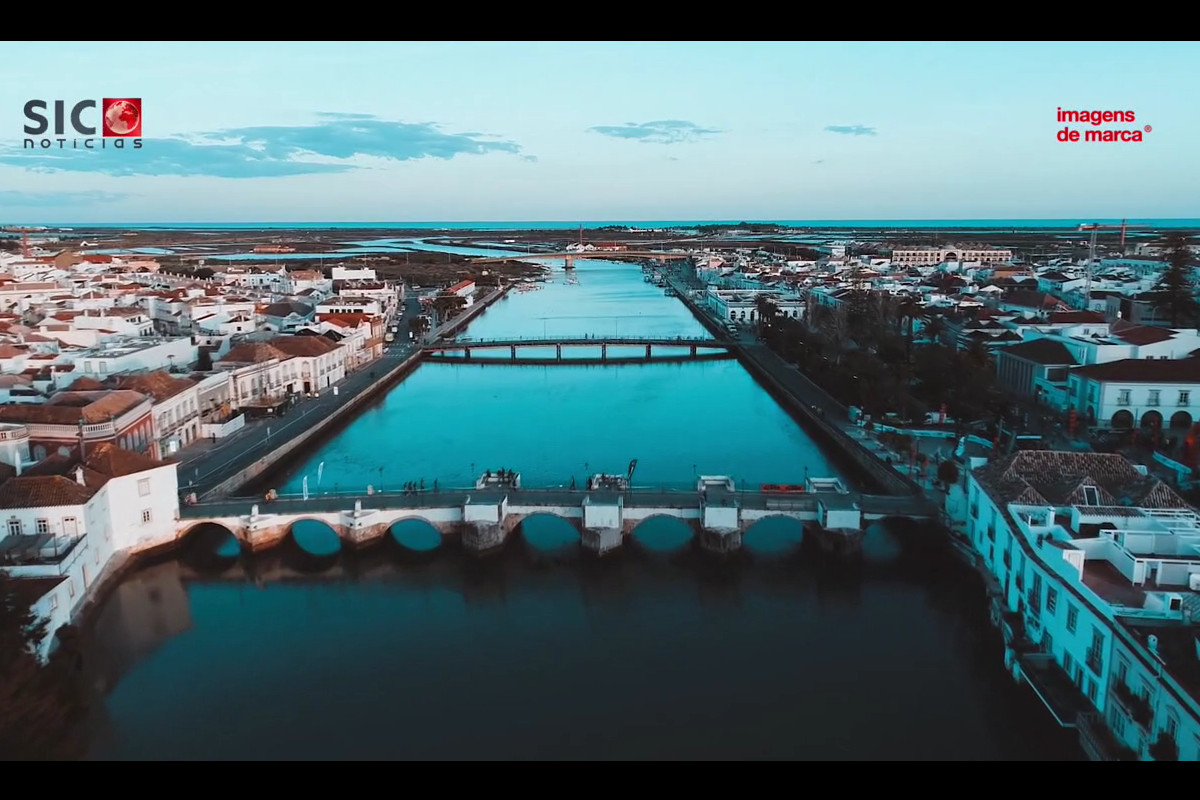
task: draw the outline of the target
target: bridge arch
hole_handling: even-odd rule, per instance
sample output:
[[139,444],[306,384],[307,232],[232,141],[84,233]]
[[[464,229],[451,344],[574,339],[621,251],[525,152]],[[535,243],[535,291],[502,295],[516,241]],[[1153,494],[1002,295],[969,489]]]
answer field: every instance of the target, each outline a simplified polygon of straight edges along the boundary
[[180,561],[199,572],[217,573],[223,572],[233,566],[239,559],[243,551],[243,543],[229,527],[213,521],[200,521],[185,530],[180,539]]
[[580,531],[572,520],[550,512],[540,511],[525,515],[516,526],[516,531],[526,546],[540,552],[558,552],[576,548],[581,540]]
[[754,521],[743,533],[742,548],[755,555],[776,556],[789,555],[799,550],[805,540],[805,521],[785,514],[772,514]]
[[317,558],[328,558],[338,555],[342,549],[342,541],[336,530],[326,520],[310,517],[303,517],[292,522],[289,528],[288,539],[305,554]]
[[683,519],[669,514],[654,514],[639,521],[632,530],[631,537],[641,548],[653,552],[674,552],[690,545],[696,533]]
[[388,527],[388,534],[392,541],[406,551],[417,553],[431,553],[440,549],[443,542],[442,534],[433,523],[421,516],[403,516],[392,521]]

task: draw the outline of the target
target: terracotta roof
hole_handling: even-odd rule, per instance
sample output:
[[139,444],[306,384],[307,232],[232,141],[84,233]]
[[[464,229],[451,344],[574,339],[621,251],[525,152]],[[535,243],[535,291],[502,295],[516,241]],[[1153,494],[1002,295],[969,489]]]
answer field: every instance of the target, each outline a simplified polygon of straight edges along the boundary
[[310,357],[324,355],[336,350],[339,346],[326,339],[311,336],[299,337],[280,337],[271,341],[271,345],[290,356],[297,356]]
[[275,359],[282,361],[292,356],[274,347],[270,342],[243,342],[234,347],[216,363],[238,364],[249,363],[262,363]]
[[1171,329],[1159,327],[1142,325],[1135,325],[1122,320],[1118,320],[1109,328],[1112,335],[1130,344],[1139,345],[1145,345],[1167,341],[1174,337],[1176,332]]
[[12,358],[24,355],[29,355],[28,348],[24,348],[5,343],[0,345],[0,358]]
[[1076,365],[1077,362],[1068,349],[1059,342],[1045,338],[1036,338],[1006,347],[998,353],[1002,355],[1006,354],[1044,365]]
[[77,379],[70,384],[72,391],[100,391],[106,388],[103,382],[97,379],[88,376],[84,376]]
[[1188,358],[1186,359],[1127,359],[1078,367],[1071,373],[1103,381],[1120,381],[1142,383],[1200,383],[1200,359]]
[[187,390],[195,385],[190,379],[174,376],[162,370],[158,370],[147,373],[128,376],[124,376],[118,380],[117,388],[136,391],[149,396],[160,402]]
[[93,496],[94,491],[66,477],[54,475],[55,476],[26,476],[11,478],[0,485],[0,508],[11,509],[82,505]]
[[110,391],[71,391],[59,392],[43,404],[14,404],[0,405],[0,421],[9,422],[76,425],[82,420],[86,425],[107,421],[110,417],[117,417],[146,401],[146,397],[135,391],[114,390]]
[[1122,454],[1037,450],[1021,450],[1006,458],[992,462],[973,471],[977,480],[1001,506],[1011,503],[1051,506],[1086,505],[1082,489],[1085,485],[1098,488],[1102,505],[1154,508],[1191,508],[1186,502],[1166,484],[1152,476],[1143,476]]
[[121,477],[168,465],[170,462],[156,460],[142,454],[123,449],[109,441],[87,447],[84,466],[109,477]]

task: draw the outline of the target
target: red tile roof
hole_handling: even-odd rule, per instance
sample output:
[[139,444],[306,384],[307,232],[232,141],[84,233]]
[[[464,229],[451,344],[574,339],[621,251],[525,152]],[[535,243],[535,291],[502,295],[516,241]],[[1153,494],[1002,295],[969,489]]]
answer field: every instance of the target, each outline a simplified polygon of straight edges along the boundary
[[1125,359],[1075,368],[1071,373],[1102,381],[1117,381],[1141,383],[1161,383],[1184,384],[1200,383],[1200,359],[1189,358],[1185,359]]
[[10,509],[25,508],[35,508],[82,505],[93,496],[95,490],[79,485],[76,481],[60,476],[24,476],[9,479],[0,486],[0,508]]

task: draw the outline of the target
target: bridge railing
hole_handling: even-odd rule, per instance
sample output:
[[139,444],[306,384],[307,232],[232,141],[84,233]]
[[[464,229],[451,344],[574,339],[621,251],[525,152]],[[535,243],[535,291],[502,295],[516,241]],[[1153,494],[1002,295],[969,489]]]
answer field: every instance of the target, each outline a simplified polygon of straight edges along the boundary
[[[509,505],[579,506],[589,497],[594,503],[621,498],[626,507],[694,507],[703,503],[718,506],[734,503],[747,510],[766,511],[816,511],[821,493],[790,495],[756,490],[712,491],[707,495],[693,488],[637,487],[626,490],[592,490],[560,486],[555,487],[475,489],[463,487],[402,491],[341,491],[304,494],[280,494],[270,501],[263,497],[240,497],[181,505],[180,518],[190,519],[247,515],[255,504],[262,515],[320,513],[337,513],[354,509],[357,503],[363,510],[445,508],[472,503],[498,503],[507,498]],[[868,495],[852,493],[848,497],[858,503],[864,513],[904,516],[929,516],[928,508],[915,498]]]
[[707,345],[715,347],[727,347],[729,343],[711,338],[656,336],[651,335],[641,336],[606,336],[602,335],[590,336],[579,335],[558,337],[548,336],[531,336],[496,338],[489,339],[468,337],[457,337],[453,340],[430,346],[434,349],[452,347],[465,344],[483,346],[494,344],[499,345],[518,344],[523,343],[552,345],[557,344],[620,344],[627,343],[631,345],[646,344],[659,344],[666,346],[677,344],[682,346],[699,345]]

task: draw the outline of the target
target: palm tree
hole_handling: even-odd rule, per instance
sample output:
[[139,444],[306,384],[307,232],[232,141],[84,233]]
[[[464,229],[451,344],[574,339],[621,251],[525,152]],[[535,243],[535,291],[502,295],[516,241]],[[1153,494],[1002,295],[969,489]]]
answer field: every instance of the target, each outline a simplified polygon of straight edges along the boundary
[[432,306],[440,321],[445,321],[455,316],[456,312],[466,305],[466,300],[461,296],[454,294],[440,294],[433,299]]
[[940,344],[942,337],[946,331],[946,326],[944,318],[939,313],[926,318],[924,329],[927,338],[931,343]]
[[904,324],[905,332],[905,339],[906,357],[911,362],[914,322],[916,317],[921,313],[923,306],[910,296],[905,296],[900,302],[896,310],[897,319]]
[[758,294],[755,298],[755,303],[759,326],[760,335],[767,328],[772,326],[778,311],[775,301],[775,296],[766,294]]

